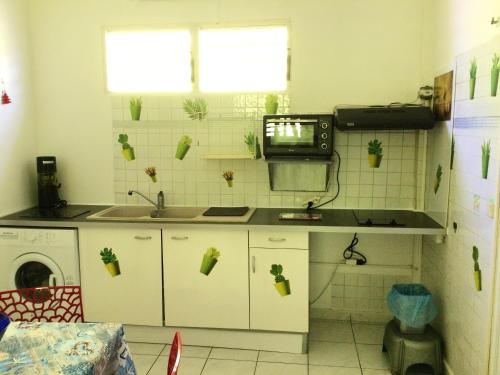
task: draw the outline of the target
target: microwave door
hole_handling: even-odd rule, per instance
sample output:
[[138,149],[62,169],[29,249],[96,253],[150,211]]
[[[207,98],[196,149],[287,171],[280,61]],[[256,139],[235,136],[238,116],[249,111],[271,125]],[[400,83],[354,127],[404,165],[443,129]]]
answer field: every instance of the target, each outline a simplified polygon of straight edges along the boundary
[[270,154],[283,156],[286,155],[314,155],[318,148],[319,139],[317,121],[313,120],[304,121],[296,120],[267,122],[265,132],[265,140],[266,148]]

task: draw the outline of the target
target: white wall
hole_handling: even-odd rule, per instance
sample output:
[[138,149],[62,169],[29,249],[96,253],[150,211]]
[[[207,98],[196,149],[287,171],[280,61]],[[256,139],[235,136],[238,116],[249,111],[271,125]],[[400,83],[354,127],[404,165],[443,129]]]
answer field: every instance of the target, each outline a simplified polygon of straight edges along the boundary
[[32,113],[32,103],[30,79],[28,28],[28,1],[22,0],[0,0],[0,78],[5,81],[7,92],[13,103],[0,106],[0,216],[18,210],[35,205],[35,173],[36,133]]
[[105,26],[150,26],[188,24],[214,24],[219,21],[223,24],[284,20],[291,23],[292,77],[290,93],[292,111],[332,111],[335,104],[372,104],[414,100],[418,87],[424,83],[421,61],[426,54],[422,31],[424,3],[416,0],[405,1],[383,0],[377,2],[340,0],[332,1],[311,1],[259,0],[251,2],[240,0],[228,0],[212,1],[161,2],[157,1],[145,2],[132,0],[80,1],[49,0],[43,2],[32,0],[30,4],[32,25],[35,95],[37,102],[37,124],[39,131],[39,152],[56,155],[63,185],[61,196],[71,202],[101,203],[113,201],[113,151],[109,144],[112,137],[110,96],[105,92],[105,78],[103,68],[102,31]]

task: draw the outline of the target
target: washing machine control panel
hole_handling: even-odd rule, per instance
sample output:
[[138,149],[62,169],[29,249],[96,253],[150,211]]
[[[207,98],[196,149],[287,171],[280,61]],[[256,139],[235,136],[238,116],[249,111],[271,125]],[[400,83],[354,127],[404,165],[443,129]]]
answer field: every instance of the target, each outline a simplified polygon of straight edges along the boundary
[[73,246],[75,241],[74,230],[62,230],[40,229],[0,228],[0,245],[18,245],[39,246],[43,245],[54,246]]

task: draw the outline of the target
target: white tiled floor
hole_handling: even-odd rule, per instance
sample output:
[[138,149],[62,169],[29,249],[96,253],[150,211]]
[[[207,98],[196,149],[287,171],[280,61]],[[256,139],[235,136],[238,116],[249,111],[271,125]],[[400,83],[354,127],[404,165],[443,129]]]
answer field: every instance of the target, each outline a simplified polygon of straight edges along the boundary
[[[310,325],[309,346],[309,354],[295,354],[248,350],[184,346],[180,366],[179,375],[390,375],[386,354],[381,353],[381,348],[384,326],[371,324],[351,323],[347,321],[313,320]],[[128,343],[139,375],[165,375],[170,345],[133,343]]]

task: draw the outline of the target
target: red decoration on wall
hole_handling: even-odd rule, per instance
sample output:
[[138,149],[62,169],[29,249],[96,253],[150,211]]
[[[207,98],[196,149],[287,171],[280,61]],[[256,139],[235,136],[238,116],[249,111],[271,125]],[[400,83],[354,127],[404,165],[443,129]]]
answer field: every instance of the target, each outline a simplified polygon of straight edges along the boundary
[[7,94],[5,90],[2,91],[1,99],[2,105],[10,104],[11,103],[11,99],[10,98]]

